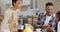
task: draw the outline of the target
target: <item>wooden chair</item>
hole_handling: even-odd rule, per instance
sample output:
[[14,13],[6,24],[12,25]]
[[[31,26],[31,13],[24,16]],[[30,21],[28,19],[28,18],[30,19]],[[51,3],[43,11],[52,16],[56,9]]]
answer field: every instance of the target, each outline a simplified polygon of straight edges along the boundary
[[31,24],[35,24],[38,18],[39,17],[31,16],[27,16],[28,18],[27,17],[28,23],[31,22]]
[[35,27],[38,19],[38,17],[34,16],[28,16],[27,21],[28,19],[28,23],[30,23],[34,28],[35,30],[36,28]]

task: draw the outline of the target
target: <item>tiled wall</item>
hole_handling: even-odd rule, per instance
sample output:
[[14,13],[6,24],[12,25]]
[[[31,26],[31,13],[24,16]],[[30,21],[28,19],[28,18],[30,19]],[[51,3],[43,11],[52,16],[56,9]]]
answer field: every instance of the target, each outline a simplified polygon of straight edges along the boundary
[[57,13],[55,12],[60,11],[60,0],[55,0],[54,5],[55,3],[54,12]]
[[39,9],[40,13],[43,12],[45,13],[45,4],[48,2],[52,2],[54,5],[54,13],[57,13],[55,12],[60,11],[60,0],[38,0],[40,1],[39,4]]

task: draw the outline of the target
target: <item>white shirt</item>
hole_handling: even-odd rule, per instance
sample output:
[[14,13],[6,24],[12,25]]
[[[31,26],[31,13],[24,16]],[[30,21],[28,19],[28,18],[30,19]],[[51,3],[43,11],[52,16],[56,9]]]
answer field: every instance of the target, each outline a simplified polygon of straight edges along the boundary
[[59,20],[57,28],[57,32],[60,32],[60,22]]
[[50,16],[46,15],[46,20],[44,24],[47,25],[48,25],[49,22],[52,16]]

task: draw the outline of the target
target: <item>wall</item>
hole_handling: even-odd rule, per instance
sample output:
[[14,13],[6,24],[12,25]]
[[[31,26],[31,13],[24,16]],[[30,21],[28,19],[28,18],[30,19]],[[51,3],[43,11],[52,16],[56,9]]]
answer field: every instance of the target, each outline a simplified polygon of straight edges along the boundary
[[55,0],[54,2],[55,6],[54,10],[55,14],[57,11],[60,11],[60,0]]
[[7,4],[11,4],[11,0],[0,0],[1,4],[0,2],[1,6],[1,15],[4,15],[4,13],[6,10],[8,6],[7,5]]

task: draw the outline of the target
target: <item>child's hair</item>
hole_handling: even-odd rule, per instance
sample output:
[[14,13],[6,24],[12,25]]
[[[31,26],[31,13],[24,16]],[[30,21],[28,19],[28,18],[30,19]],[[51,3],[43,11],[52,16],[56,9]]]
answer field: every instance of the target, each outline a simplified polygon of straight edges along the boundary
[[60,11],[59,11],[55,14],[60,15]]
[[59,16],[59,21],[60,19],[60,11],[59,11],[55,14]]

